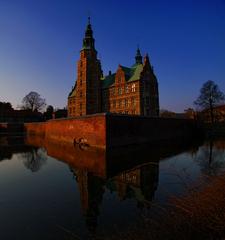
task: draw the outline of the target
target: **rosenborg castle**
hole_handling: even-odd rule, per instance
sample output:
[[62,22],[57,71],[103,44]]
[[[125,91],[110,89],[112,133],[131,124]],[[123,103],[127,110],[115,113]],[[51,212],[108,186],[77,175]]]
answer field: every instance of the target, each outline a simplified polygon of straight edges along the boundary
[[97,56],[97,52],[95,48],[95,40],[93,37],[93,33],[89,18],[84,37],[82,49],[80,51],[80,58],[77,64],[77,77],[73,88],[68,97],[68,116],[71,117],[80,116],[104,112],[136,115],[153,116],[159,116],[159,102],[158,83],[152,67],[147,54],[143,59],[138,47],[135,58],[134,63],[131,67],[119,66],[115,73],[109,72],[109,75],[103,77],[103,72],[101,68],[101,63]]

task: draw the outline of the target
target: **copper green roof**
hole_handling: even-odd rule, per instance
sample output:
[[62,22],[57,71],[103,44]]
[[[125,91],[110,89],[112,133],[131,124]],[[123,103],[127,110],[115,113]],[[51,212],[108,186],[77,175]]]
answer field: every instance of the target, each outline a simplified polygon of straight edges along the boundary
[[[123,66],[121,66],[121,67],[125,74],[125,78],[127,82],[135,81],[139,79],[140,79],[141,73],[143,70],[143,65],[141,64],[135,64],[130,68]],[[108,75],[104,77],[101,79],[102,83],[102,88],[107,88],[113,85],[115,81],[115,77],[116,73],[113,74],[109,75]]]
[[102,88],[106,88],[112,85],[115,81],[115,76],[116,74],[115,73],[104,77],[101,79],[102,87]]
[[141,64],[137,64],[132,67],[133,72],[132,75],[128,81],[134,81],[140,79],[141,73],[143,70],[143,65]]

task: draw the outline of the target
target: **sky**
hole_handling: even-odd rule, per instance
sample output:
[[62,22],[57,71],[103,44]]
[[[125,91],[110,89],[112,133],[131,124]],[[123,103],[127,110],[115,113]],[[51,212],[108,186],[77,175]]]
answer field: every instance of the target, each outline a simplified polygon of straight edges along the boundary
[[156,74],[159,86],[160,108],[180,112],[189,107],[193,107],[193,101],[198,97],[201,86],[208,80],[214,80],[225,93],[225,0],[118,0],[32,0],[0,0],[0,101],[11,102],[15,108],[20,105],[23,97],[31,91],[36,91],[46,100],[47,104],[61,109],[67,105],[67,97],[76,80],[76,63],[79,58],[79,53],[81,49],[88,16],[90,15],[98,56],[100,58],[104,74],[111,70],[115,72],[119,64],[130,67],[134,62],[137,45],[139,45],[143,56],[148,53]]

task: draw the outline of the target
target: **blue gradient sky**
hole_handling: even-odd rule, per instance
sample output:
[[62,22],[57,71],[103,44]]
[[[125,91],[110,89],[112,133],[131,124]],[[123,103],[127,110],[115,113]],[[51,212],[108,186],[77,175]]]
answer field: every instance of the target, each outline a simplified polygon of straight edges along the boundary
[[37,91],[47,102],[55,107],[66,107],[67,96],[75,80],[76,74],[76,65],[81,47],[88,14],[90,12],[92,24],[96,41],[96,48],[102,63],[103,70],[105,74],[110,70],[115,71],[119,63],[128,67],[133,64],[137,44],[139,44],[143,54],[148,52],[158,78],[160,95],[160,107],[179,112],[192,105],[199,93],[200,88],[204,82],[210,79],[215,81],[224,92],[225,90],[225,0],[219,0],[157,0],[121,1],[113,0],[106,1],[100,0],[75,0],[71,1],[43,0],[36,1],[28,0],[0,0],[0,101],[11,101],[14,107],[20,104],[23,97],[31,91]]

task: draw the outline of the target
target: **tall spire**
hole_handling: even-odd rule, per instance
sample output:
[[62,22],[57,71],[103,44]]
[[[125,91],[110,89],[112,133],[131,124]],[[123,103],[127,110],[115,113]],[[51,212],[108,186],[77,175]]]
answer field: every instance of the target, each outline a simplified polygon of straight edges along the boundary
[[136,64],[142,64],[142,56],[138,45],[137,49],[136,56],[135,55]]
[[93,33],[90,21],[90,15],[88,18],[88,22],[85,33],[85,36],[83,40],[83,49],[95,49],[94,45],[95,41],[93,37]]

